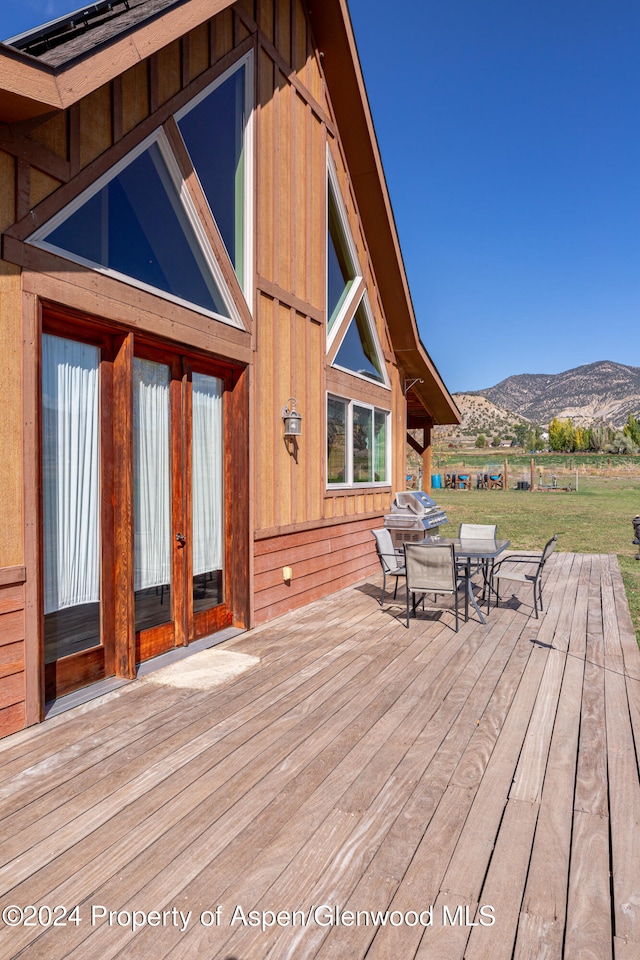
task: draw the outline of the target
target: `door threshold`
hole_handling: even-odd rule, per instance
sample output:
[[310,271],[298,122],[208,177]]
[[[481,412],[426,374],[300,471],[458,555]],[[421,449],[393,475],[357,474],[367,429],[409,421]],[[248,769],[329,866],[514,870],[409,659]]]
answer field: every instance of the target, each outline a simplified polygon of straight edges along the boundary
[[195,641],[184,647],[179,647],[137,665],[136,678],[132,680],[124,678],[112,677],[101,680],[51,701],[45,704],[44,719],[49,719],[133,683],[139,678],[197,653],[215,646],[246,632],[245,628],[229,627]]

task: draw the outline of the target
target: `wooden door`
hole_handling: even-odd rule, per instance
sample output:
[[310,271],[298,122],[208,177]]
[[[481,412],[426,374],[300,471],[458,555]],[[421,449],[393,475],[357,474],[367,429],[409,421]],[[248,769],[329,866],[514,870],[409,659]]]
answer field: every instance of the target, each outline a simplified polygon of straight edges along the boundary
[[42,403],[41,446],[43,618],[45,697],[48,701],[114,673],[113,535],[112,472],[113,463],[112,408],[113,386],[113,339],[83,326],[44,319],[42,342]]

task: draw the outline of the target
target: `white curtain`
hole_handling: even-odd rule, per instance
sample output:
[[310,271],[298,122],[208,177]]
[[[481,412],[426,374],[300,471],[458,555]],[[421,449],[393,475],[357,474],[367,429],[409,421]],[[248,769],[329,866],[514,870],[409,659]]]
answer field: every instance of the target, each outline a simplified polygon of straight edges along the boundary
[[100,601],[100,442],[99,377],[100,351],[94,346],[45,334],[42,339],[43,453],[44,573],[44,614],[64,608]]
[[169,395],[170,372],[168,366],[151,361],[134,358],[134,526],[135,548],[134,587],[135,591],[171,583],[171,511],[169,417],[170,412]]
[[193,576],[223,568],[223,423],[222,410],[223,382],[216,378],[195,373],[192,377],[192,450]]

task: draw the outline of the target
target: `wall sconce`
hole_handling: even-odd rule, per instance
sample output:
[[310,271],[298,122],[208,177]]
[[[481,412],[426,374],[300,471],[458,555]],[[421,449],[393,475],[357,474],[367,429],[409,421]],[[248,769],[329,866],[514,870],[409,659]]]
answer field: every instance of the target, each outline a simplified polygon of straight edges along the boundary
[[296,398],[290,397],[282,411],[282,417],[284,424],[284,437],[297,437],[301,435],[301,425],[302,417],[295,409],[297,402]]

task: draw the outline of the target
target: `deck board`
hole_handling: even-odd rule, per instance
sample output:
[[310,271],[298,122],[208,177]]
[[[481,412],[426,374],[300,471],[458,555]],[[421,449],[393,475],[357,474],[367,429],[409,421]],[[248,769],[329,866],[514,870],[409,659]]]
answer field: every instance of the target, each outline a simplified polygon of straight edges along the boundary
[[[640,954],[640,899],[637,893],[637,864],[640,859],[640,659],[615,557],[557,553],[550,559],[544,581],[544,613],[533,618],[528,587],[514,589],[482,626],[474,616],[454,633],[451,598],[441,598],[405,626],[402,600],[379,607],[380,585],[375,578],[228,641],[223,648],[259,657],[259,663],[232,680],[206,691],[140,682],[0,742],[0,905],[80,905],[82,924],[46,929],[0,926],[0,956],[28,960],[191,957],[316,960],[539,960],[627,960]],[[186,931],[171,924],[140,929],[88,922],[92,903],[117,911],[192,910]],[[360,916],[358,924],[323,922],[328,912],[308,924],[279,922],[259,928],[231,920],[235,906],[247,911],[305,911],[324,905]],[[198,917],[221,906],[221,926],[203,926]],[[387,911],[387,923],[370,922],[375,911]]]

